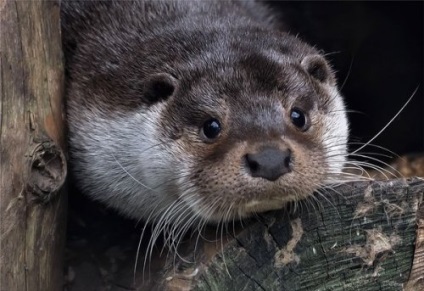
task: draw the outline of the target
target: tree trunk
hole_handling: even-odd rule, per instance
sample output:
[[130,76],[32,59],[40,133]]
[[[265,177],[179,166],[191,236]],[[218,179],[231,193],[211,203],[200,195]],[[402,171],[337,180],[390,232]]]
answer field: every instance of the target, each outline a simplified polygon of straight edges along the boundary
[[[189,241],[184,262],[171,254],[161,272],[150,276],[150,282],[142,281],[137,290],[229,290],[387,290],[424,290],[423,282],[424,278],[423,267],[424,256],[423,245],[423,222],[417,219],[417,215],[424,191],[424,182],[421,178],[411,180],[396,180],[385,182],[359,182],[344,184],[332,190],[328,190],[312,199],[300,209],[291,212],[277,211],[261,215],[259,220],[248,225],[241,230],[226,238],[221,250],[221,242],[209,242],[202,240],[196,244],[196,237]],[[417,223],[421,224],[417,236]]]
[[60,32],[60,10],[58,1],[22,1],[2,0],[0,4],[1,52],[1,64],[0,141],[1,145],[0,160],[0,212],[1,256],[0,289],[9,291],[34,290],[62,290],[62,267],[66,220],[67,194],[61,189],[66,177],[64,110],[63,105],[63,63]]

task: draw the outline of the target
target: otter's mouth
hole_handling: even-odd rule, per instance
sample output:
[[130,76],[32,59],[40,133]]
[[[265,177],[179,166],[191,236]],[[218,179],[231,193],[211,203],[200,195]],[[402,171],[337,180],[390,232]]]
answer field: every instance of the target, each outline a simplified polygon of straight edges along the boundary
[[263,212],[282,209],[287,206],[290,202],[297,201],[301,198],[292,195],[281,195],[277,196],[258,198],[253,198],[252,200],[229,203],[217,203],[215,205],[206,205],[205,201],[200,200],[195,203],[198,207],[194,207],[193,203],[187,203],[187,205],[191,210],[195,216],[202,220],[208,221],[210,223],[219,223],[227,221],[238,220],[250,217],[255,214]]
[[280,209],[284,207],[289,201],[285,199],[280,199],[274,198],[276,199],[262,200],[253,200],[247,203],[241,207],[246,213],[252,213],[261,212]]

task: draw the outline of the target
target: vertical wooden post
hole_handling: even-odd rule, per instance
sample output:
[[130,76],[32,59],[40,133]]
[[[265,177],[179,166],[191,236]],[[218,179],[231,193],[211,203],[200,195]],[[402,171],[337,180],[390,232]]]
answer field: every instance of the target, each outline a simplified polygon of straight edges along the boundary
[[67,196],[62,186],[66,178],[65,135],[63,99],[63,59],[61,47],[59,1],[24,1],[0,0],[0,45],[1,50],[0,85],[0,219],[0,290],[20,291],[27,290],[62,290],[62,267],[66,220],[66,208]]

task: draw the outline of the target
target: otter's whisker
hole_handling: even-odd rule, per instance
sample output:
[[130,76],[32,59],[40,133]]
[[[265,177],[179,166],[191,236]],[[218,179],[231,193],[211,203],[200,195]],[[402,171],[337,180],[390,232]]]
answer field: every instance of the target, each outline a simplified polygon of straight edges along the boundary
[[370,143],[376,139],[381,133],[385,131],[385,130],[399,115],[410,102],[415,95],[419,88],[420,87],[417,87],[409,98],[405,103],[399,110],[379,132],[367,142],[362,146],[353,152],[353,154],[358,152],[368,145]]

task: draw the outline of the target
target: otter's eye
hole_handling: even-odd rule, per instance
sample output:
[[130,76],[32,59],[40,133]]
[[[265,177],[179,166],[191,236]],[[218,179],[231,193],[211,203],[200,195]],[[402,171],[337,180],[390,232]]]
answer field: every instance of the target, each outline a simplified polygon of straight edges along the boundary
[[298,128],[302,130],[306,130],[306,119],[305,115],[301,110],[297,108],[293,108],[291,111],[290,116],[292,123]]
[[219,121],[216,119],[213,118],[208,120],[203,124],[203,128],[202,128],[204,136],[208,139],[215,139],[219,134],[221,130],[221,126]]

